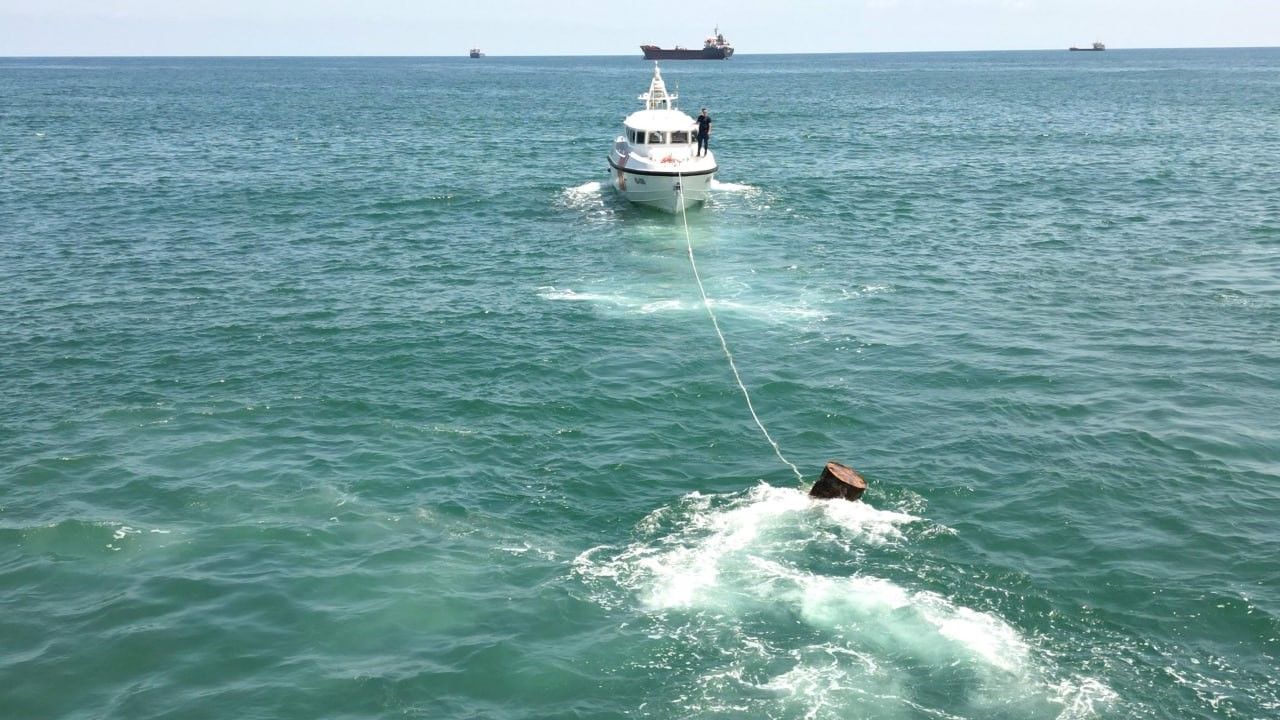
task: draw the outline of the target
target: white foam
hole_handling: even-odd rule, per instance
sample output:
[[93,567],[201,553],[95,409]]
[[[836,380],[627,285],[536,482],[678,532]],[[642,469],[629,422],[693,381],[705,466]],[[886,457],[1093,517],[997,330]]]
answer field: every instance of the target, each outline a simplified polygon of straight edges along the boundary
[[768,305],[762,306],[726,300],[711,299],[710,303],[714,309],[721,309],[749,316],[767,319],[784,318],[813,319],[819,320],[825,319],[826,314],[814,308],[776,305]]
[[903,536],[900,527],[922,520],[908,513],[877,509],[863,502],[841,503],[818,502],[818,509],[830,522],[840,525],[847,531],[869,542],[880,544],[901,540]]
[[474,435],[476,431],[463,427],[458,427],[438,424],[431,426],[431,431],[436,433],[460,435],[465,436]]
[[587,292],[579,292],[566,288],[557,288],[552,286],[537,287],[537,294],[542,298],[548,300],[582,302],[593,302],[621,306],[631,305],[635,302],[619,295]]
[[1056,694],[1054,701],[1063,705],[1063,709],[1058,716],[1058,720],[1082,720],[1099,715],[1099,709],[1110,705],[1119,699],[1119,695],[1099,679],[1090,677],[1076,677],[1069,680],[1064,680],[1054,687]]
[[805,621],[813,627],[830,630],[847,637],[862,637],[865,642],[892,647],[899,653],[905,652],[931,663],[967,662],[977,667],[1016,675],[1029,661],[1029,647],[1017,631],[995,615],[956,605],[941,595],[928,591],[911,591],[889,580],[868,575],[837,577],[815,574],[779,562],[756,557],[751,563],[760,586],[769,588],[761,597],[793,605]]
[[556,556],[555,551],[540,549],[525,542],[519,545],[500,546],[496,549],[517,556],[522,556],[532,552],[535,555],[548,560],[554,560]]
[[891,287],[884,285],[865,285],[855,289],[842,288],[840,292],[843,298],[851,300],[856,300],[865,297],[883,294],[893,292]]
[[690,309],[690,305],[677,299],[668,299],[644,303],[640,306],[639,311],[644,314],[651,314],[669,312],[682,312]]
[[141,536],[136,540],[130,540],[133,536],[156,535],[167,535],[172,533],[169,529],[155,528],[143,529],[120,523],[103,523],[103,525],[113,526],[111,541],[104,546],[116,553],[121,550],[127,545],[142,541],[144,547],[151,544],[150,540],[145,542]]
[[603,184],[598,181],[590,181],[577,186],[563,188],[555,202],[562,207],[578,212],[583,213],[586,217],[600,220],[610,215],[603,191]]
[[724,192],[749,192],[758,191],[758,188],[751,185],[727,182],[723,182],[712,179],[710,186],[711,191]]
[[[968,700],[972,708],[1008,711],[1010,702],[1033,708],[1060,706],[1060,720],[1092,717],[1116,696],[1104,683],[1090,678],[1055,679],[1051,661],[1014,627],[994,613],[963,605],[932,589],[920,589],[884,574],[892,571],[844,563],[845,573],[833,571],[822,555],[854,558],[874,547],[886,553],[928,534],[929,524],[908,512],[878,509],[868,504],[813,501],[801,490],[760,484],[745,493],[730,496],[693,493],[648,515],[636,528],[638,539],[624,548],[596,547],[574,560],[575,572],[596,589],[596,597],[607,606],[638,602],[658,627],[682,637],[681,643],[710,642],[708,666],[700,675],[690,707],[710,708],[733,698],[745,716],[838,717],[855,707],[874,708],[880,717],[952,717],[945,712],[913,703],[909,687],[919,682],[920,668],[932,668],[944,675],[959,667],[972,681]],[[762,617],[791,617],[807,628],[799,645],[780,645],[756,630]]]
[[123,539],[128,535],[139,534],[141,531],[126,525],[121,525],[113,532],[113,540],[119,540]]
[[942,596],[932,592],[920,592],[912,595],[912,603],[919,611],[922,619],[942,638],[949,640],[970,656],[991,667],[1009,673],[1017,673],[1029,660],[1029,645],[1014,628],[995,615],[976,611],[966,607],[956,605]]
[[578,186],[565,188],[563,192],[567,195],[572,196],[598,195],[602,189],[602,183],[598,181],[591,181]]
[[[536,287],[536,294],[544,300],[593,303],[618,309],[628,313],[643,314],[686,314],[703,312],[701,304],[694,298],[645,298],[616,293],[606,293],[576,290],[551,286]],[[822,320],[826,318],[825,313],[808,307],[793,307],[778,305],[758,305],[734,301],[712,300],[711,304],[714,308],[754,319],[770,322],[782,322],[794,319],[809,320]]]
[[837,527],[853,541],[877,544],[899,541],[903,536],[898,526],[920,520],[906,513],[878,510],[863,503],[847,503],[848,508],[831,509],[832,503],[815,502],[799,489],[777,488],[762,482],[745,495],[722,507],[713,505],[713,498],[696,493],[686,496],[675,510],[661,508],[641,523],[640,529],[656,533],[674,520],[680,524],[673,534],[658,537],[654,542],[637,542],[613,558],[598,564],[584,553],[577,564],[580,573],[593,577],[617,577],[622,585],[639,592],[645,605],[652,609],[688,608],[722,601],[721,574],[754,574],[761,559],[748,553],[760,547],[782,550],[791,545],[805,544],[811,536],[804,527],[815,520]]

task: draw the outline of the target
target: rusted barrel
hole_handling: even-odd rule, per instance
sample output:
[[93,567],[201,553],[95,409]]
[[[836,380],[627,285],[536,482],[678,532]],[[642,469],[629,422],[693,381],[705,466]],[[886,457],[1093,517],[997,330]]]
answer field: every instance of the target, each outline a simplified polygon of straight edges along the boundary
[[841,498],[851,501],[859,500],[867,488],[867,482],[855,471],[849,467],[834,461],[829,461],[825,466],[820,477],[809,493],[811,497],[819,499],[828,499]]

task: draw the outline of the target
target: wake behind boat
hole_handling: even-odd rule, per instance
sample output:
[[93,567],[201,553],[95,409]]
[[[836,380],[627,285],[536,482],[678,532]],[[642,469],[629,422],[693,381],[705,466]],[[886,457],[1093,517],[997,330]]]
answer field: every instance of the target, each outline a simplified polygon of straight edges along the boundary
[[638,97],[644,102],[644,108],[629,115],[624,121],[624,134],[617,138],[609,156],[615,190],[630,202],[651,206],[673,213],[679,212],[692,205],[704,203],[707,198],[714,175],[718,168],[713,153],[708,149],[702,157],[696,154],[696,123],[694,119],[674,106],[678,95],[668,93],[656,62],[649,90]]

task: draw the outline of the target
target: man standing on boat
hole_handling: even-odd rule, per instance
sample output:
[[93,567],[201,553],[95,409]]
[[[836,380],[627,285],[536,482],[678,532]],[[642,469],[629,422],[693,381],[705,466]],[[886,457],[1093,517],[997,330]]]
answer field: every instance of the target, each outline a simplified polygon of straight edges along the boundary
[[704,106],[696,120],[698,128],[697,132],[698,156],[704,155],[708,148],[708,142],[711,130],[711,119],[707,114],[706,108]]

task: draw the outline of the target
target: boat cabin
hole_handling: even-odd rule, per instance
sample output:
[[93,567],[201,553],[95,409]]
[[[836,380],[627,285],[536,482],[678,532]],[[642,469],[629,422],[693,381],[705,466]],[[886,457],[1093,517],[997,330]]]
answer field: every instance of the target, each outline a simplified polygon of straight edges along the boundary
[[694,133],[690,130],[677,130],[668,132],[662,131],[638,129],[625,127],[625,136],[628,142],[633,145],[642,145],[646,144],[653,145],[689,145],[695,140]]

